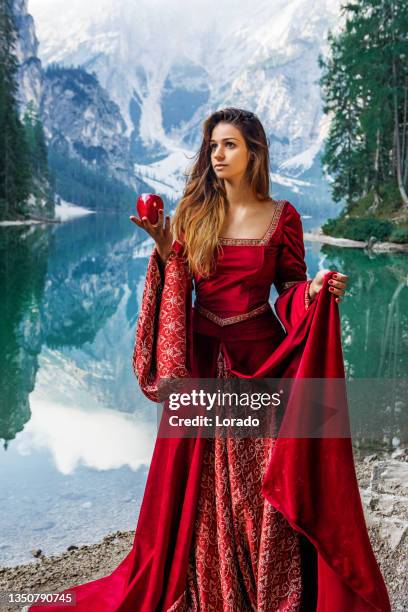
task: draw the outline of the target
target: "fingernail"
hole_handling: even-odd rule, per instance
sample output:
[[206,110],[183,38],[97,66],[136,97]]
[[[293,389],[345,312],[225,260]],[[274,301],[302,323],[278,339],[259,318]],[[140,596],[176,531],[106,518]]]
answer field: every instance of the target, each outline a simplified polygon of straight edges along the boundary
[[337,274],[333,274],[333,278],[337,278]]

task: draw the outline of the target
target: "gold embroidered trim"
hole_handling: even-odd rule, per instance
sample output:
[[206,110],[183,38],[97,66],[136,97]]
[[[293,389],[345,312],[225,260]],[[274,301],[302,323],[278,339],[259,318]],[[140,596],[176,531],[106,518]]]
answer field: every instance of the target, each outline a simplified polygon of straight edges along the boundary
[[305,305],[305,309],[307,310],[309,308],[311,301],[309,293],[309,288],[312,281],[312,279],[309,279],[306,284],[305,289],[304,297]]
[[194,304],[194,308],[201,314],[212,321],[220,326],[230,325],[238,322],[252,318],[272,308],[271,307],[268,301],[260,306],[248,312],[226,318],[222,318],[208,310],[198,304]]
[[219,237],[220,244],[229,245],[247,245],[251,246],[264,245],[268,244],[269,241],[276,229],[284,207],[285,201],[283,200],[279,200],[275,201],[276,205],[274,209],[271,221],[267,229],[265,234],[262,238],[258,239],[246,238],[237,238]]

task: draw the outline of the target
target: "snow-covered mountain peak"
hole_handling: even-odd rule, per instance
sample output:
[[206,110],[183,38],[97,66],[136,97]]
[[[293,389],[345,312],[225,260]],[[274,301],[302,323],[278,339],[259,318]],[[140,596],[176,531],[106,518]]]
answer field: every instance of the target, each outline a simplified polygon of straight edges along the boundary
[[35,19],[40,46],[39,51],[43,63],[58,62],[83,66],[87,71],[95,71],[101,84],[120,108],[131,137],[132,152],[141,167],[168,154],[173,165],[175,151],[189,149],[193,152],[200,143],[202,120],[217,108],[235,106],[252,110],[260,117],[270,140],[273,171],[294,172],[298,175],[315,165],[326,129],[318,81],[320,76],[317,60],[318,54],[327,52],[327,31],[338,27],[341,0],[318,0],[312,5],[309,0],[226,0],[221,4],[215,0],[125,0],[71,1],[61,0],[29,0],[29,7]]

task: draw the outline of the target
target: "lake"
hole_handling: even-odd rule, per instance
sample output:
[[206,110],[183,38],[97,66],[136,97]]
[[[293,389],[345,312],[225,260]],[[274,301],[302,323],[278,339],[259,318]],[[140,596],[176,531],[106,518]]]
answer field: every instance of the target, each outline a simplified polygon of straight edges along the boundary
[[[0,428],[1,516],[0,565],[12,565],[33,560],[30,550],[41,548],[46,555],[64,551],[68,546],[95,542],[111,531],[135,529],[156,433],[156,406],[142,395],[132,369],[131,358],[146,269],[152,246],[145,233],[130,222],[127,215],[98,213],[56,225],[32,225],[0,227],[1,271],[1,397]],[[362,250],[305,242],[309,278],[320,268],[336,269],[349,275],[349,295],[340,306],[346,379],[360,383],[364,398],[350,407],[355,424],[354,444],[375,448],[376,444],[394,448],[406,442],[406,399],[401,395],[398,381],[405,382],[408,360],[408,257],[404,254],[370,254]],[[305,231],[321,224],[318,217],[302,219]],[[378,418],[373,431],[368,435],[366,424]],[[383,391],[388,394],[384,401],[377,401]],[[277,296],[272,289],[271,302]]]

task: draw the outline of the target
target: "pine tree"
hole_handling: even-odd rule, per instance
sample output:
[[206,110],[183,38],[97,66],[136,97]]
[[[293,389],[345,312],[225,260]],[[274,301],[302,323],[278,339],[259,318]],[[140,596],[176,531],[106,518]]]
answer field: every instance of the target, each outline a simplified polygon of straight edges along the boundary
[[30,189],[30,172],[28,160],[28,149],[25,137],[24,128],[19,118],[17,99],[18,88],[16,78],[18,67],[17,59],[14,53],[15,41],[15,31],[12,12],[12,0],[1,0],[0,5],[0,132],[1,136],[0,157],[0,218],[12,218],[18,215],[24,215],[28,212],[26,202]]
[[343,31],[336,38],[329,32],[330,56],[326,61],[319,57],[319,64],[323,71],[321,83],[325,105],[324,111],[331,114],[332,121],[322,160],[325,168],[334,177],[333,198],[337,201],[344,197],[350,203],[370,193],[373,195],[373,211],[379,206],[381,187],[390,182],[397,184],[403,206],[407,206],[408,155],[407,112],[408,62],[408,4],[403,0],[354,0],[341,7],[346,19]]
[[29,156],[31,171],[32,175],[42,177],[48,177],[47,149],[43,127],[37,112],[35,111],[33,102],[31,100],[27,106],[23,119],[25,133]]

